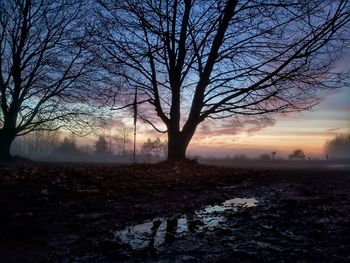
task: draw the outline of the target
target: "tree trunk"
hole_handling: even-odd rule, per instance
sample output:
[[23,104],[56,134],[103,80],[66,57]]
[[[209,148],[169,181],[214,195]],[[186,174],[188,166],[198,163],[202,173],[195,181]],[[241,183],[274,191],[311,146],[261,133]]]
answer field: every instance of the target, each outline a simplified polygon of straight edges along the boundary
[[2,161],[7,160],[11,158],[10,151],[11,145],[15,138],[15,134],[14,134],[10,131],[4,129],[0,129],[0,161]]
[[197,127],[194,127],[190,130],[188,130],[180,132],[174,132],[168,131],[168,161],[183,160],[187,159],[186,158],[186,152],[187,148],[196,128]]
[[180,137],[182,136],[171,136],[169,133],[168,136],[168,161],[181,160],[187,159],[186,158],[186,151],[188,144],[185,144],[183,140]]

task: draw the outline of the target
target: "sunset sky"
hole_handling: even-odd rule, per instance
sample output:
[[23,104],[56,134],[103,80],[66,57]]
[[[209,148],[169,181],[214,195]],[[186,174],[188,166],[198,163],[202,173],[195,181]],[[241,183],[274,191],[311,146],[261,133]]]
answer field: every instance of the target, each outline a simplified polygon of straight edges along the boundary
[[[233,156],[236,154],[245,154],[250,157],[256,157],[263,153],[270,153],[277,150],[277,156],[286,157],[293,149],[302,148],[307,156],[314,158],[325,158],[324,147],[326,141],[334,138],[337,134],[350,133],[350,88],[346,88],[336,91],[324,98],[323,102],[318,105],[311,111],[290,114],[286,116],[276,116],[275,120],[263,127],[247,125],[237,127],[228,120],[219,123],[218,121],[201,125],[198,129],[186,153],[191,156],[199,155],[217,157]],[[139,147],[148,138],[154,138],[158,136],[165,140],[166,136],[163,134],[155,133],[152,128],[139,124],[138,127],[138,143]]]
[[231,135],[227,134],[210,136],[209,133],[205,139],[194,139],[190,146],[189,153],[194,155],[199,154],[217,156],[233,155],[243,153],[252,156],[257,156],[264,152],[269,153],[276,151],[281,156],[286,157],[294,148],[302,148],[305,152],[307,156],[322,158],[324,157],[324,145],[326,141],[334,138],[337,134],[346,133],[350,133],[350,89],[346,88],[326,97],[322,103],[315,107],[313,111],[291,114],[287,116],[280,116],[276,118],[276,122],[258,131],[249,132],[245,131]]

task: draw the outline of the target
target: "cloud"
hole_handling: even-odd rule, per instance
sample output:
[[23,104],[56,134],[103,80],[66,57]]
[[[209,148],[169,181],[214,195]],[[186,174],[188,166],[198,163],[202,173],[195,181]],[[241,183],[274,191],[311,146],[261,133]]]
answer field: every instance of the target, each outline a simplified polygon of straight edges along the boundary
[[234,136],[244,132],[246,132],[250,135],[263,129],[267,127],[275,126],[276,122],[273,118],[267,116],[263,117],[257,117],[240,121],[239,122],[235,120],[230,119],[218,120],[207,120],[199,126],[195,134],[194,139],[198,141],[199,140],[209,139],[213,140],[213,138],[225,136],[225,137],[230,136]]
[[331,128],[327,129],[327,132],[334,132],[339,130],[342,129],[338,127],[336,128]]
[[275,125],[276,124],[276,120],[271,118],[267,118],[263,120],[254,121],[249,123],[251,126],[245,131],[249,134],[247,135],[252,135],[250,134],[255,133],[267,127],[271,127]]
[[228,123],[227,121],[211,120],[206,120],[206,121],[199,125],[195,134],[194,137],[195,140],[201,140],[214,137],[221,136],[234,135],[238,134],[241,130],[242,127],[239,126],[232,123]]

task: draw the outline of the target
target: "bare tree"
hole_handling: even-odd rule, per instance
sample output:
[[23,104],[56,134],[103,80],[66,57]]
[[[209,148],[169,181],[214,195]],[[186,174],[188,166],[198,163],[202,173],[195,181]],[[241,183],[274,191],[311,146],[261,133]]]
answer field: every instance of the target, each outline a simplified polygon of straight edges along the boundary
[[0,159],[9,158],[11,145],[16,136],[23,135],[35,130],[53,130],[64,127],[73,129],[72,121],[79,121],[86,124],[87,120],[81,117],[89,108],[82,104],[84,99],[83,78],[87,72],[88,61],[86,48],[89,43],[89,36],[84,29],[81,20],[83,5],[81,0],[18,0],[14,1],[0,0],[0,130]]
[[289,157],[290,160],[296,159],[300,160],[304,160],[306,156],[305,155],[304,151],[301,149],[295,149],[297,150],[293,150]]
[[277,152],[275,151],[273,151],[272,154],[272,160],[275,160],[276,158],[276,156]]
[[[207,118],[218,119],[229,117],[239,118],[243,116],[255,118],[277,112],[284,113],[308,109],[320,101],[318,90],[342,86],[342,76],[333,70],[333,66],[345,43],[349,32],[347,26],[350,20],[349,2],[345,0],[332,1],[316,0],[304,1],[300,0],[282,1],[239,0],[206,0],[122,1],[100,0],[100,31],[101,59],[104,68],[123,77],[132,91],[137,88],[139,96],[138,103],[148,105],[137,114],[156,129],[162,131],[158,125],[163,123],[168,136],[168,160],[185,158],[186,149],[198,125]],[[145,115],[150,106],[155,110],[156,114],[152,119]],[[123,64],[123,68],[115,67]]]
[[350,134],[340,134],[331,140],[326,142],[325,146],[326,156],[330,155],[332,158],[337,159],[349,159],[350,157]]
[[113,128],[114,125],[112,121],[113,120],[107,119],[106,120],[102,122],[102,134],[99,134],[99,138],[102,135],[104,138],[108,140],[108,149],[109,153],[112,153],[113,149],[112,151],[113,145],[112,147],[112,142],[113,134],[112,136]]
[[58,146],[59,142],[60,135],[59,131],[37,130],[23,136],[17,137],[14,141],[12,145],[12,151],[16,155],[37,159],[52,154],[53,150]]
[[105,136],[100,135],[98,138],[99,139],[95,141],[94,146],[94,153],[98,155],[105,155],[112,153],[109,150],[108,143],[105,137]]
[[166,148],[166,144],[165,143],[161,141],[159,137],[158,136],[155,140],[151,140],[149,137],[146,142],[143,143],[141,147],[141,151],[145,156],[147,160],[148,164],[149,163],[151,162],[151,158],[153,154],[158,155],[164,153]]
[[127,151],[128,145],[132,142],[130,138],[130,137],[132,130],[131,128],[125,125],[122,125],[118,130],[118,134],[113,137],[113,140],[117,143],[119,150],[120,148],[120,154],[121,152],[123,156],[125,156]]

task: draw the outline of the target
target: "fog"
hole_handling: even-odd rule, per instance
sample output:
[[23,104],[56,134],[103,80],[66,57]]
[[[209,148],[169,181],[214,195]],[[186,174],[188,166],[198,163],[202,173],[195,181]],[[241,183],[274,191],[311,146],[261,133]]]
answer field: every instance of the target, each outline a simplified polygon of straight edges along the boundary
[[[91,163],[132,164],[134,161],[133,157],[132,144],[128,141],[117,142],[110,140],[104,136],[96,136],[96,140],[91,145],[87,144],[79,145],[77,142],[77,138],[73,135],[65,137],[56,132],[48,132],[37,132],[17,138],[13,144],[11,150],[13,155],[37,161],[52,162],[68,162]],[[284,157],[276,152],[262,154],[257,157],[252,157],[243,153],[239,153],[232,156],[220,157],[215,157],[196,155],[188,155],[188,159],[204,164],[227,167],[248,168],[293,168],[297,169],[318,168],[331,168],[350,169],[349,149],[343,147],[338,151],[333,147],[330,154],[321,159],[311,158],[304,154],[302,150],[298,153]],[[149,139],[136,149],[135,163],[158,163],[166,160],[166,141],[162,141],[158,138],[153,140]]]

